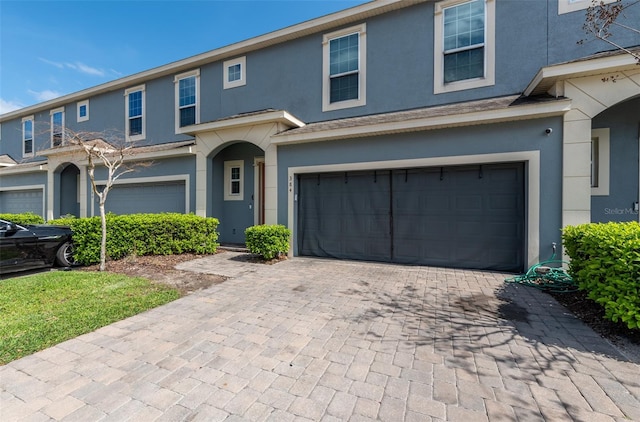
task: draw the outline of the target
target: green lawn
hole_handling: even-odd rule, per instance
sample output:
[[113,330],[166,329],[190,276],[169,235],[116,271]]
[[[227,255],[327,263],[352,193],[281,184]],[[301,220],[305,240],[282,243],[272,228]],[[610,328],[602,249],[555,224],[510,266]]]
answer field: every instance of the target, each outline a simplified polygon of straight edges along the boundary
[[77,271],[52,271],[38,274],[12,278],[0,281],[0,365],[30,354],[125,318],[177,299],[180,295],[179,291],[163,285],[154,284],[144,278],[132,278],[120,274]]

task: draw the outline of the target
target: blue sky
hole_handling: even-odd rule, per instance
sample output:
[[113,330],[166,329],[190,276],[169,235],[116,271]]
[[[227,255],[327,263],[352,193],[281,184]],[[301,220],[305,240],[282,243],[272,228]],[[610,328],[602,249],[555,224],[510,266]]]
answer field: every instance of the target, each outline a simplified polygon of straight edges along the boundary
[[358,0],[290,0],[286,1],[256,0],[217,1],[213,0],[185,1],[166,0],[140,1],[117,0],[97,1],[58,1],[0,0],[0,114],[31,105],[207,51],[364,3]]

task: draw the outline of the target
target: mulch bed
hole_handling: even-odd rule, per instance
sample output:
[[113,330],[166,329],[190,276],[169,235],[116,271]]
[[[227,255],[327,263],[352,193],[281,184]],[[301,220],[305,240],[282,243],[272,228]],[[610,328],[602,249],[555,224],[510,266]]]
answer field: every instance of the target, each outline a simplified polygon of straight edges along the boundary
[[633,344],[640,345],[640,329],[630,329],[622,322],[615,323],[604,318],[605,313],[603,307],[587,297],[586,291],[577,291],[568,293],[550,293],[553,297],[587,325],[603,337],[614,343],[620,338],[625,339]]

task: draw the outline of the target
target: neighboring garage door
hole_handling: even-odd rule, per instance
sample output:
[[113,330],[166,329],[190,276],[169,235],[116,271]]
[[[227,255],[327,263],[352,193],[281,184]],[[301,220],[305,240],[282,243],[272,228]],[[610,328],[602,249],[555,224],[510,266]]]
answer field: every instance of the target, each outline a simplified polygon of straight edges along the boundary
[[117,214],[148,213],[173,212],[185,213],[185,184],[182,180],[177,182],[150,183],[138,184],[127,184],[115,185],[108,194],[105,207],[107,211]]
[[0,192],[0,213],[19,213],[30,212],[42,216],[43,214],[43,194],[41,189],[36,189],[32,190],[8,191]]
[[298,202],[298,248],[301,255],[321,256],[341,258],[505,271],[521,271],[524,266],[524,241],[525,227],[524,200],[524,165],[519,163],[451,167],[332,173],[300,175]]

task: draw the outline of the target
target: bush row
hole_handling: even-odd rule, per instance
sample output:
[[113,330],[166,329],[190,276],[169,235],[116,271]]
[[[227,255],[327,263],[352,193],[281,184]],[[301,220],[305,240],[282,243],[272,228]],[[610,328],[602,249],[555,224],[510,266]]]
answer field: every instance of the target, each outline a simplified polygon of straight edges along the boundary
[[566,227],[563,231],[563,239],[565,250],[571,259],[569,271],[581,289],[587,291],[590,298],[604,307],[606,318],[616,322],[621,320],[631,329],[640,328],[640,225],[636,222],[624,223],[588,224]]
[[[216,253],[218,235],[216,231],[218,224],[218,219],[201,217],[191,214],[163,213],[153,214],[107,215],[107,242],[106,251],[109,259],[119,259],[129,255],[165,255],[187,253],[205,254]],[[77,261],[82,264],[87,265],[99,262],[100,258],[101,226],[100,216],[86,218],[63,218],[51,221],[48,223],[67,225],[72,228]]]
[[269,260],[288,252],[289,248],[290,230],[282,225],[259,225],[250,227],[245,230],[246,245],[250,252],[260,255],[265,259]]
[[4,220],[12,222],[19,225],[38,224],[44,224],[44,219],[39,215],[30,212],[28,213],[14,214],[8,213],[0,214],[0,220]]

